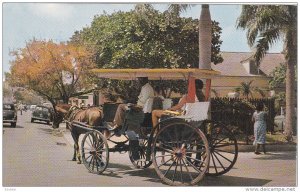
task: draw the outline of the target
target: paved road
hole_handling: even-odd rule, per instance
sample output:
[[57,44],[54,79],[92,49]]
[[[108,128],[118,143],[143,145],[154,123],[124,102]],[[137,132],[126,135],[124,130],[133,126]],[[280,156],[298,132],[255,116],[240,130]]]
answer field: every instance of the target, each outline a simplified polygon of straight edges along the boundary
[[[152,166],[145,170],[138,170],[133,168],[127,154],[111,153],[109,166],[106,172],[102,175],[95,175],[88,172],[84,165],[79,165],[71,160],[73,154],[72,141],[69,131],[59,135],[54,135],[51,127],[42,123],[30,123],[30,112],[26,112],[19,116],[17,128],[11,128],[4,125],[3,142],[3,172],[2,185],[5,187],[46,187],[50,186],[61,187],[67,186],[68,187],[82,186],[87,187],[112,186],[167,186],[160,182]],[[206,177],[200,182],[199,186],[290,186],[296,186],[296,152],[273,152],[267,155],[263,155],[257,156],[252,153],[240,153],[235,166],[230,172],[222,176],[216,177]]]

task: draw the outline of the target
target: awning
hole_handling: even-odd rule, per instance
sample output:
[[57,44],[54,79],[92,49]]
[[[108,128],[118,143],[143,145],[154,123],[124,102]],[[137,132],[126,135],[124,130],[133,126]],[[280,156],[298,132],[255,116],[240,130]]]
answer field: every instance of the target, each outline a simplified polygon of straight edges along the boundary
[[173,69],[167,69],[163,68],[151,69],[141,68],[139,69],[92,69],[92,73],[93,72],[100,78],[118,79],[121,80],[134,80],[139,77],[148,77],[150,81],[151,80],[167,80],[186,79],[190,76],[200,79],[212,79],[218,76],[220,76],[220,72],[218,71],[203,69],[177,69],[179,68]]

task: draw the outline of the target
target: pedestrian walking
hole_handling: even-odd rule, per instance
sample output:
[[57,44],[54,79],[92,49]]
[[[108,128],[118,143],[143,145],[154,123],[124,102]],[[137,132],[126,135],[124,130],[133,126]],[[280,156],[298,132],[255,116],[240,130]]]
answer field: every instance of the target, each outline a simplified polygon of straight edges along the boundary
[[255,145],[255,154],[258,155],[260,154],[259,149],[261,144],[264,154],[266,154],[265,144],[266,140],[266,124],[267,114],[264,110],[264,104],[261,102],[257,104],[256,111],[253,113],[252,120],[254,123],[254,135],[255,139],[253,145]]

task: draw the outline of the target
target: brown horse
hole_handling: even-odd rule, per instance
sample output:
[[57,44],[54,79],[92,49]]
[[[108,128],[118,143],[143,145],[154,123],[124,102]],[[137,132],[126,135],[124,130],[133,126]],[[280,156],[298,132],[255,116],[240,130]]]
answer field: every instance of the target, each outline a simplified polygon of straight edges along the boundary
[[66,120],[67,128],[68,129],[70,130],[72,137],[74,141],[74,150],[73,161],[76,161],[76,155],[77,157],[79,165],[81,162],[81,158],[79,150],[79,146],[78,142],[79,140],[79,136],[86,132],[82,129],[74,126],[71,126],[72,122],[75,121],[83,122],[91,126],[97,126],[102,125],[103,113],[102,109],[101,109],[97,107],[93,107],[85,109],[81,109],[76,106],[72,106],[67,104],[57,104],[55,108],[57,112],[56,118],[54,118],[53,127],[54,127],[58,128],[63,119],[62,116]]

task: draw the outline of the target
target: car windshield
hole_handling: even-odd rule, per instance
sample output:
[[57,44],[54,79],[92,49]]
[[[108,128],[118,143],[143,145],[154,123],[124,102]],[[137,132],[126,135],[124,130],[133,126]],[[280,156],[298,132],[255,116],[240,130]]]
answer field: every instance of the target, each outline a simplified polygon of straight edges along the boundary
[[38,107],[40,106],[36,107],[36,108],[37,111],[41,111],[48,112],[48,108],[42,107]]
[[14,105],[6,104],[4,104],[3,107],[4,110],[14,110]]

